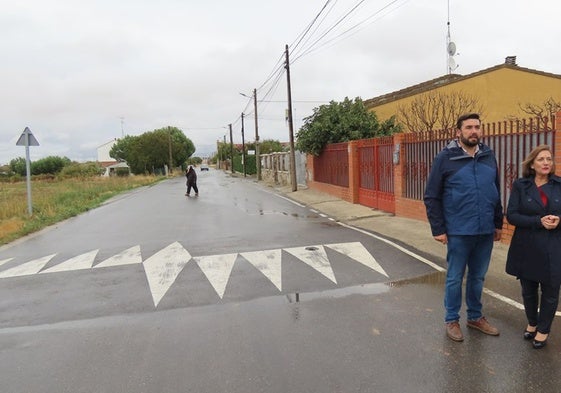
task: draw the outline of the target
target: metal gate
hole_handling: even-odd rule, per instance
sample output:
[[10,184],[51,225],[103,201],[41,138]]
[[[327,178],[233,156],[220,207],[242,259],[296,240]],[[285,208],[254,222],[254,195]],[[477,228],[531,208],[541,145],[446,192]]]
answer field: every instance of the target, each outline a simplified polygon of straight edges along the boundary
[[394,175],[392,158],[394,145],[393,142],[393,137],[382,137],[380,138],[367,139],[357,141],[358,155],[359,180],[358,193],[358,203],[367,206],[389,212],[395,213]]

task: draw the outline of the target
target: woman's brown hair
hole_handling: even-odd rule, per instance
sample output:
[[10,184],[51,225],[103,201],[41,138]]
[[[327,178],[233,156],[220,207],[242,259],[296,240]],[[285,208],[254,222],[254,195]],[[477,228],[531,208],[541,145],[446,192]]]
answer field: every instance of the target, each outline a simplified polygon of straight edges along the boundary
[[[535,170],[531,166],[536,158],[542,151],[546,151],[550,152],[553,159],[553,154],[551,149],[549,145],[543,144],[534,148],[528,155],[522,163],[522,176],[525,177],[535,176]],[[553,160],[552,164],[550,174],[555,174],[555,163]]]

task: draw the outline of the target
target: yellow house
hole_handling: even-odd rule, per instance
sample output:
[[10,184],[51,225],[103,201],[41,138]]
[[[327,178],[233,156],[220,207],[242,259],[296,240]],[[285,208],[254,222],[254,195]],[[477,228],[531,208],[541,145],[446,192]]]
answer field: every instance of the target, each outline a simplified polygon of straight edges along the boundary
[[[410,108],[413,102],[424,95],[435,93],[444,96],[462,94],[472,97],[477,101],[478,106],[470,111],[481,111],[484,123],[504,121],[511,119],[525,119],[531,116],[520,109],[521,107],[530,104],[543,107],[546,101],[552,99],[557,103],[561,103],[561,75],[544,72],[517,66],[515,56],[506,57],[505,63],[463,76],[456,74],[447,75],[397,91],[364,101],[368,110],[374,111],[381,122],[395,115],[398,122],[404,124],[404,120],[400,113],[399,108]],[[406,126],[403,131],[408,131]]]

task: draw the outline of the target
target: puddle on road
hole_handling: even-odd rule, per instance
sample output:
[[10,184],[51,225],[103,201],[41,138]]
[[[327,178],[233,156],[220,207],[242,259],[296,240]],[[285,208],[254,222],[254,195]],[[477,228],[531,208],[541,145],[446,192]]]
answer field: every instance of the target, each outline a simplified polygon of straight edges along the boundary
[[285,297],[289,303],[298,303],[298,302],[329,298],[342,298],[353,295],[371,295],[385,293],[389,291],[393,288],[403,287],[408,285],[425,284],[440,286],[445,283],[446,272],[436,272],[429,274],[413,278],[388,282],[365,284],[315,292],[305,292],[286,294]]
[[353,295],[368,295],[384,293],[390,290],[389,286],[385,283],[376,283],[372,284],[366,284],[328,290],[315,292],[294,293],[285,295],[289,303],[294,303],[319,299],[332,298],[342,298]]
[[439,286],[444,284],[446,279],[446,272],[445,271],[441,272],[436,272],[421,276],[408,279],[399,280],[386,283],[389,287],[401,287],[409,285],[420,284],[426,284],[437,285]]

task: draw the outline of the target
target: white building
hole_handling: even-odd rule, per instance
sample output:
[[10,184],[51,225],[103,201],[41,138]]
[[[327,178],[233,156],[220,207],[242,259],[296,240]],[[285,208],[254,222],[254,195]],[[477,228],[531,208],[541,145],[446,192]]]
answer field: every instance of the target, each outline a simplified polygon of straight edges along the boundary
[[109,154],[112,147],[117,143],[118,139],[116,138],[102,145],[97,148],[97,160],[100,165],[105,169],[103,176],[108,176],[118,168],[128,168],[128,166],[125,162],[121,162],[117,161],[113,158]]

